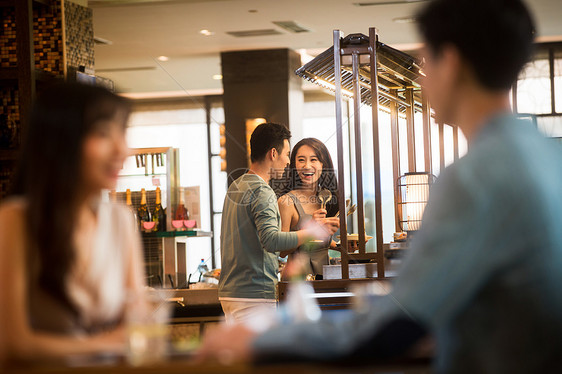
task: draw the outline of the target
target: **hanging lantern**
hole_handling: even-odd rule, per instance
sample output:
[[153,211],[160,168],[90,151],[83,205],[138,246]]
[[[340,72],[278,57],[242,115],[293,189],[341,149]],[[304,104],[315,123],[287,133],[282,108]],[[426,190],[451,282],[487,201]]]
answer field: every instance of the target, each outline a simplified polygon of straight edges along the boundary
[[418,230],[421,226],[422,216],[428,199],[430,187],[435,177],[431,174],[426,172],[412,172],[405,174],[399,178],[397,183],[398,193],[400,199],[397,203],[398,205],[399,223],[401,230],[410,232]]

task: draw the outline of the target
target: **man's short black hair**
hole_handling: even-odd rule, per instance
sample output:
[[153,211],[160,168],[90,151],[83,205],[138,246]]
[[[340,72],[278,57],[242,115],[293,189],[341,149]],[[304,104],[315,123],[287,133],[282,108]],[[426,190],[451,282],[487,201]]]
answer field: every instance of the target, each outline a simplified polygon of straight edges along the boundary
[[458,49],[464,59],[473,69],[480,84],[493,91],[509,89],[516,79],[521,69],[529,60],[533,51],[533,42],[535,29],[532,18],[526,7],[521,0],[434,0],[420,12],[417,18],[419,25],[419,29],[431,53],[438,57],[444,44],[452,44]]
[[289,130],[286,126],[274,123],[263,123],[256,127],[251,136],[250,142],[251,154],[251,161],[253,162],[262,161],[270,150],[274,148],[280,153],[282,152],[285,139],[289,140],[291,138],[291,134]]

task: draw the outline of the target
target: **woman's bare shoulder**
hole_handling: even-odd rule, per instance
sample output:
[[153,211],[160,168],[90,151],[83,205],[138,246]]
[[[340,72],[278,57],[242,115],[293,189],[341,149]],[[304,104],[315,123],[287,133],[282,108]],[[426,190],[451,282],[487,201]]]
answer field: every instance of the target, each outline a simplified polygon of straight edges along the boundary
[[279,205],[290,206],[294,205],[294,203],[293,199],[288,195],[292,192],[289,192],[279,197],[278,202]]

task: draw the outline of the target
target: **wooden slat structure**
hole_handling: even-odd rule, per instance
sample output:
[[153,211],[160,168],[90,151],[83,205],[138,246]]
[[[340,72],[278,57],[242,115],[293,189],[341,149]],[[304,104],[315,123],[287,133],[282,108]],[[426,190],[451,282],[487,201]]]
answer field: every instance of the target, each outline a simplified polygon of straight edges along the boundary
[[[393,176],[396,181],[401,173],[400,164],[399,115],[405,116],[407,124],[407,140],[408,164],[409,171],[416,171],[415,133],[414,118],[416,113],[421,112],[424,118],[423,132],[417,136],[423,136],[425,167],[431,170],[430,107],[420,83],[422,77],[420,61],[409,55],[390,47],[379,41],[376,29],[370,27],[368,36],[361,34],[351,34],[344,38],[339,29],[333,32],[333,47],[323,52],[314,59],[297,70],[296,74],[314,83],[318,84],[335,92],[338,162],[338,177],[339,181],[338,200],[340,213],[345,211],[345,186],[343,182],[345,174],[343,135],[342,101],[344,97],[353,99],[353,119],[355,167],[355,183],[357,190],[357,230],[359,237],[358,253],[348,253],[347,249],[349,245],[346,235],[341,235],[342,259],[342,279],[349,279],[349,263],[357,261],[377,262],[377,278],[385,278],[384,261],[382,217],[381,166],[379,143],[379,109],[390,111],[391,121]],[[372,116],[374,183],[375,204],[374,208],[376,252],[366,252],[365,215],[363,189],[363,161],[360,104],[366,104],[372,107]],[[347,233],[347,222],[345,214],[340,214],[340,232]],[[398,231],[399,216],[397,209],[395,225]],[[395,193],[395,200],[399,198]]]

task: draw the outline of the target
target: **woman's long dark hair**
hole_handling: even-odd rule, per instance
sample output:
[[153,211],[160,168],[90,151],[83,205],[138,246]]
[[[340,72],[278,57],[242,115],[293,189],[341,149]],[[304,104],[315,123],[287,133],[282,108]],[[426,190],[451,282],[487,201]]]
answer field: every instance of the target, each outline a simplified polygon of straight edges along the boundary
[[61,83],[46,89],[35,102],[24,140],[17,174],[13,186],[12,195],[23,196],[27,203],[25,218],[28,247],[27,252],[28,263],[36,265],[38,273],[33,281],[76,314],[76,309],[66,292],[66,280],[76,257],[73,236],[76,225],[79,194],[82,187],[82,166],[84,140],[101,121],[113,119],[117,115],[123,115],[124,123],[129,113],[129,105],[126,100],[100,87],[88,86],[79,84]]
[[338,212],[337,191],[337,180],[331,157],[324,143],[315,138],[304,138],[297,143],[293,148],[291,152],[290,165],[284,176],[284,181],[280,190],[280,196],[292,190],[301,188],[303,184],[296,168],[296,158],[299,148],[306,145],[312,148],[319,160],[323,165],[321,174],[318,181],[319,189],[328,189],[332,194],[331,200],[327,203],[326,208],[328,217],[334,216]]

